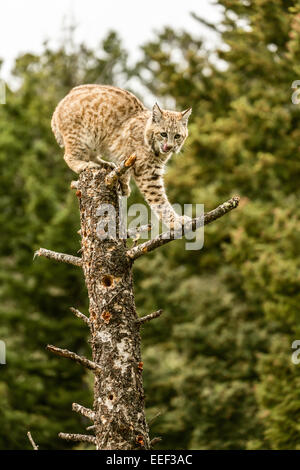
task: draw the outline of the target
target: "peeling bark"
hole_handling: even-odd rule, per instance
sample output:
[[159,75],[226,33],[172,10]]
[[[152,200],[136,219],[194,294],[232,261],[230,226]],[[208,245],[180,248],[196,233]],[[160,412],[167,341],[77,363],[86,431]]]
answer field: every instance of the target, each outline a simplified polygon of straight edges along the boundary
[[[95,375],[94,390],[94,404],[93,411],[95,416],[94,425],[96,448],[100,450],[117,450],[150,449],[149,433],[144,410],[144,393],[142,379],[139,324],[134,300],[131,262],[126,253],[126,240],[120,239],[118,230],[119,216],[119,206],[118,195],[115,189],[105,183],[106,170],[88,169],[80,174],[77,188],[80,204],[82,247],[82,263],[89,299],[89,318],[92,338],[91,342],[93,362],[100,366],[101,374]],[[117,222],[116,236],[109,239],[100,239],[97,233],[97,226],[102,216],[97,215],[99,206],[108,203],[115,207]]]

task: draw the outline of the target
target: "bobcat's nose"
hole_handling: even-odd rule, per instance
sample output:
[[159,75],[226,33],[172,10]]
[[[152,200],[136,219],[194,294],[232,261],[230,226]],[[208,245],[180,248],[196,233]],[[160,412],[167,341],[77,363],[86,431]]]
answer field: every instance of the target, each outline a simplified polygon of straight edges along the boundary
[[166,152],[170,151],[171,150],[173,146],[169,144],[165,143],[163,146],[163,151]]

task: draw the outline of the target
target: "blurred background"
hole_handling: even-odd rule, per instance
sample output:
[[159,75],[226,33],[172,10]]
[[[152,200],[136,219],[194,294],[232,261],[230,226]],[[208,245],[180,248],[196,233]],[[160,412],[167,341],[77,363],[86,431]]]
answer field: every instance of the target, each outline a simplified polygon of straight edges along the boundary
[[[241,196],[240,208],[205,229],[205,247],[198,252],[184,250],[184,240],[176,241],[138,261],[134,269],[137,308],[141,316],[162,307],[164,315],[143,329],[142,336],[147,417],[149,421],[160,411],[160,415],[151,425],[151,436],[163,436],[159,449],[300,449],[300,367],[291,362],[292,342],[300,338],[299,251],[300,106],[292,103],[292,82],[300,78],[300,0],[230,0],[174,2],[170,0],[145,2],[112,0],[107,4],[90,0],[40,2],[12,0],[1,4],[1,36],[0,55],[3,60],[0,76],[7,84],[6,104],[0,106],[0,214],[1,228],[0,339],[6,342],[7,365],[0,365],[0,449],[32,449],[25,433],[30,430],[41,449],[78,449],[87,447],[58,440],[57,432],[82,432],[89,423],[71,411],[71,402],[92,405],[92,377],[77,365],[51,356],[44,348],[49,343],[88,355],[87,330],[68,310],[71,305],[87,313],[87,296],[81,271],[74,267],[39,258],[33,261],[33,252],[41,246],[57,251],[76,254],[80,247],[78,206],[69,184],[73,177],[51,132],[50,119],[57,102],[75,85],[86,83],[112,84],[130,89],[150,107],[156,99],[161,106],[180,110],[192,106],[190,133],[183,153],[172,158],[166,174],[167,192],[172,203],[203,203],[208,211],[237,193]],[[142,198],[133,184],[129,203],[141,202]]]

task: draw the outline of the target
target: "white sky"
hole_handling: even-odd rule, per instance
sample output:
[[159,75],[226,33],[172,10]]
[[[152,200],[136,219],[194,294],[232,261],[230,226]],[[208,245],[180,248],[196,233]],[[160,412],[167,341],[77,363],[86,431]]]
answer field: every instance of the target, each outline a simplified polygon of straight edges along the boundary
[[113,29],[117,31],[123,40],[124,47],[129,50],[132,59],[137,59],[139,52],[139,46],[153,37],[153,30],[159,30],[165,25],[169,25],[174,29],[185,29],[204,38],[209,46],[215,43],[217,39],[212,32],[191,18],[189,13],[192,11],[212,22],[217,22],[221,17],[220,8],[212,4],[212,0],[1,0],[0,11],[0,58],[5,60],[1,72],[1,78],[7,79],[14,58],[22,52],[41,52],[43,40],[49,39],[54,46],[62,36],[61,29],[67,18],[72,18],[78,26],[76,40],[84,42],[90,46],[96,46],[105,35],[108,30]]

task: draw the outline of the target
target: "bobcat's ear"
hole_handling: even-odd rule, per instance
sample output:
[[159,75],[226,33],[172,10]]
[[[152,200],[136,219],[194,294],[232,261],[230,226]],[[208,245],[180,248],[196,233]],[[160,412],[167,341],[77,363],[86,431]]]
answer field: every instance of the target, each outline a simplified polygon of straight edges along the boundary
[[181,117],[182,115],[181,119],[183,123],[183,124],[187,125],[188,121],[189,118],[192,112],[192,108],[191,107],[181,112]]
[[163,115],[163,113],[161,109],[156,102],[153,107],[152,114],[152,118],[153,122],[158,122],[162,119]]

